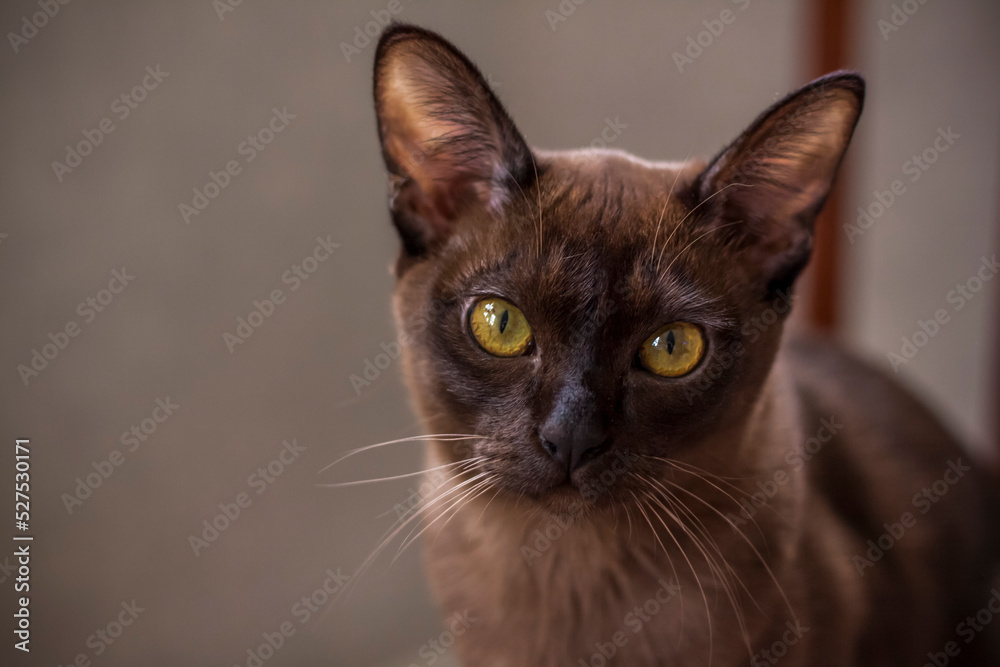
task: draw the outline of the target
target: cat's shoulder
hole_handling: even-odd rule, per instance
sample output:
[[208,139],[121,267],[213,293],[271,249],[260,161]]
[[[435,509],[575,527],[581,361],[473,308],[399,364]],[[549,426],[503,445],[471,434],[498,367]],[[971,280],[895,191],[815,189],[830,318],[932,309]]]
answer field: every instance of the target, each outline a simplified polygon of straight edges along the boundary
[[920,486],[917,482],[932,481],[944,473],[951,461],[971,462],[971,454],[946,424],[917,394],[886,369],[880,368],[825,337],[797,332],[785,339],[782,346],[783,366],[788,370],[803,413],[803,426],[808,434],[812,424],[833,423],[838,427],[833,448],[816,458],[817,471],[829,473],[829,468],[851,467],[872,474],[882,482],[899,476],[899,483]]
[[845,446],[871,458],[883,457],[894,460],[896,465],[906,460],[917,467],[933,467],[949,457],[964,455],[967,451],[941,418],[909,387],[886,369],[880,368],[825,336],[795,331],[783,343],[782,352],[807,419],[835,418],[841,424]]

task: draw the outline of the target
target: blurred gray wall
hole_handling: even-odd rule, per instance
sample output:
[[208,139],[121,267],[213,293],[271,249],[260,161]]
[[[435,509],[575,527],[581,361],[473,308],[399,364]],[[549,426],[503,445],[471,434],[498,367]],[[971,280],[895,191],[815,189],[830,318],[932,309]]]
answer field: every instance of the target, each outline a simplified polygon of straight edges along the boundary
[[[986,1],[918,4],[913,15],[892,9],[905,3],[883,1],[858,4],[857,51],[869,84],[865,113],[851,158],[854,171],[845,208],[851,228],[840,237],[846,251],[844,273],[845,306],[843,336],[850,344],[916,388],[976,451],[995,453],[1000,437],[996,430],[998,404],[996,380],[1000,316],[1000,275],[977,288],[982,260],[1000,254],[1000,25],[1000,3]],[[941,310],[943,324],[936,329],[930,323]],[[907,360],[893,366],[889,352]],[[913,346],[904,357],[904,336]],[[950,141],[939,140],[939,131],[950,133]],[[871,217],[858,221],[860,207]]]
[[[12,664],[69,664],[81,653],[98,665],[239,665],[285,622],[296,630],[265,665],[430,664],[425,644],[443,629],[428,596],[415,547],[390,566],[398,539],[344,598],[323,604],[304,622],[300,598],[314,595],[334,572],[354,573],[419,485],[417,480],[332,490],[316,484],[412,472],[421,466],[420,445],[409,443],[378,449],[321,474],[317,472],[350,449],[419,432],[393,362],[358,393],[352,383],[395,339],[389,308],[391,262],[398,247],[385,210],[385,185],[370,104],[371,42],[348,60],[341,48],[390,2],[244,2],[222,15],[206,0],[192,3],[69,3],[23,44],[0,46],[0,111],[3,121],[0,239],[0,416],[6,453],[16,437],[32,439],[32,655]],[[656,159],[712,154],[772,100],[808,78],[804,6],[787,2],[587,2],[553,24],[561,2],[481,4],[402,1],[397,18],[435,28],[464,48],[490,78],[531,143],[552,149],[591,144],[611,119],[626,127],[611,145]],[[879,363],[937,307],[952,284],[971,275],[980,256],[996,247],[998,9],[994,2],[928,3],[885,43],[875,24],[892,3],[869,3],[857,22],[871,97],[853,152],[849,210],[868,203],[912,154],[931,145],[937,127],[951,125],[963,138],[848,250],[847,340]],[[983,445],[996,399],[985,391],[997,286],[994,282],[902,371],[971,440]],[[681,72],[672,58],[727,7],[737,18]],[[223,337],[277,288],[286,298],[231,354]],[[241,494],[249,505],[198,555],[189,541]],[[107,117],[115,128],[67,174],[52,169]],[[188,223],[181,212],[231,160],[240,169]],[[41,9],[34,1],[18,0],[0,8],[0,28],[13,33]],[[294,116],[253,159],[242,143],[271,123],[275,109]],[[119,463],[88,498],[67,508],[66,496],[111,458]],[[98,637],[132,600],[144,611],[109,645]],[[51,341],[66,343],[26,384],[17,369]],[[147,67],[169,73],[132,108],[116,99],[147,80]],[[0,497],[12,497],[13,457],[4,453]],[[311,263],[318,237],[340,245],[327,260]],[[101,293],[121,268],[134,277],[120,293]],[[298,264],[314,271],[295,288],[281,277]],[[13,609],[10,575],[1,570],[4,617]],[[180,405],[166,417],[156,400]],[[85,300],[110,298],[99,313]],[[293,457],[283,440],[304,448]],[[124,436],[135,426],[146,440]]]

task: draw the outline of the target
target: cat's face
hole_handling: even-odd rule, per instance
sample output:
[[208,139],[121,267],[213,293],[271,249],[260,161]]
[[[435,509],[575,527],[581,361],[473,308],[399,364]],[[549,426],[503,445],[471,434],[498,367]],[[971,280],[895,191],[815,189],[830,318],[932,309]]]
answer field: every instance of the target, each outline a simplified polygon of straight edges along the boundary
[[438,445],[446,461],[478,457],[475,469],[488,472],[493,486],[556,508],[581,497],[594,506],[628,500],[629,494],[663,474],[664,458],[725,463],[746,454],[734,449],[774,361],[794,279],[810,257],[813,221],[826,195],[861,109],[863,83],[854,75],[835,75],[811,84],[772,107],[710,163],[653,164],[610,150],[549,153],[530,150],[476,69],[447,42],[427,31],[401,26],[387,30],[377,51],[375,93],[383,151],[392,181],[391,211],[404,245],[397,266],[396,312],[406,348],[408,382],[429,429],[436,433],[470,434],[480,437]]

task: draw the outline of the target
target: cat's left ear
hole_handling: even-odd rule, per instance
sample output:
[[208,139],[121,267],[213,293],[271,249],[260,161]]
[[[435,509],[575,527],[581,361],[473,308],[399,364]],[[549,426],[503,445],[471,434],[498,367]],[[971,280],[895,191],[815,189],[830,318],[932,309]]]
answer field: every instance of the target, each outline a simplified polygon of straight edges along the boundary
[[395,24],[381,35],[375,58],[374,97],[383,156],[392,181],[392,217],[409,255],[420,255],[449,237],[459,216],[475,206],[496,214],[508,197],[533,176],[533,158],[527,144],[477,68],[460,51],[436,33],[410,25]]
[[762,114],[731,144],[714,159],[695,182],[696,194],[709,210],[722,211],[715,219],[715,225],[730,225],[725,235],[744,248],[749,268],[766,282],[768,289],[788,288],[810,258],[814,220],[822,208],[862,110],[865,87],[863,79],[853,72],[837,72],[818,79],[785,97]]

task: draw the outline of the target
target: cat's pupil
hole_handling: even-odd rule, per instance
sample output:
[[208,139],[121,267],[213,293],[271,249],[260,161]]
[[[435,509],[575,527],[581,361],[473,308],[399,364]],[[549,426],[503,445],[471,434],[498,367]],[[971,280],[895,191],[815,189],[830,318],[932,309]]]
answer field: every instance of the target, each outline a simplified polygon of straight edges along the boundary
[[673,331],[669,331],[666,338],[667,350],[668,354],[672,354],[675,346],[675,336]]
[[509,311],[505,310],[502,315],[500,319],[500,323],[499,330],[501,334],[504,333],[506,327],[508,322],[509,316]]

